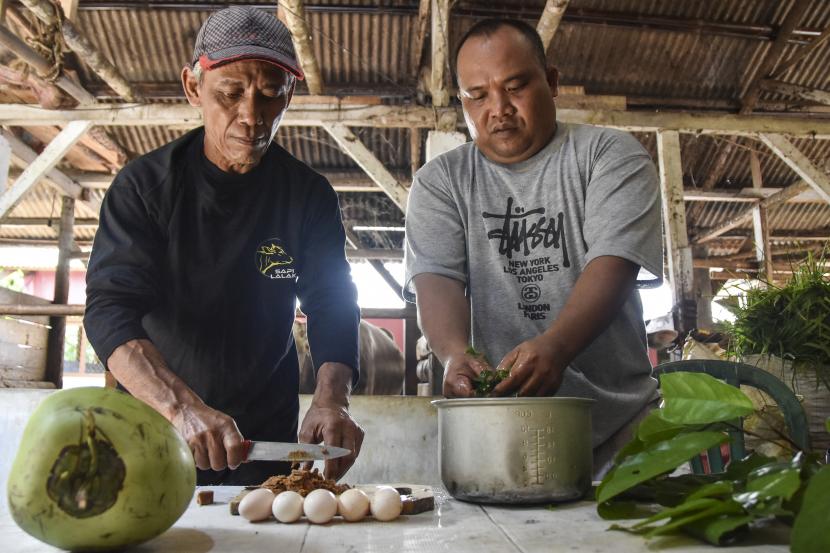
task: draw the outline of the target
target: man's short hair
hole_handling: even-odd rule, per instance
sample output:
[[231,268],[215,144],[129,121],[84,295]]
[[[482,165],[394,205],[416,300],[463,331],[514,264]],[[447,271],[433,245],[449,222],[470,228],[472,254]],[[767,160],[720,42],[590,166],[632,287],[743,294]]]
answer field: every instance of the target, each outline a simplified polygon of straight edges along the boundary
[[516,30],[529,41],[534,52],[535,57],[543,69],[547,69],[547,60],[544,47],[541,38],[535,28],[523,21],[515,19],[503,18],[488,18],[475,23],[461,38],[456,47],[453,59],[453,71],[457,78],[457,67],[458,55],[463,46],[469,39],[482,36],[487,37],[491,36],[496,32],[503,27],[510,27]]

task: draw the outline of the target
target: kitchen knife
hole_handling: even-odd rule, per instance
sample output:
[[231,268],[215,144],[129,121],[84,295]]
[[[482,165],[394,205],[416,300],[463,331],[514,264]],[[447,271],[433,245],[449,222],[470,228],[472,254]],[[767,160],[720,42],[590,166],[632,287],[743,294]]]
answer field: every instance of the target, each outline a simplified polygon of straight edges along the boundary
[[344,448],[332,446],[314,444],[256,441],[244,440],[243,445],[245,449],[244,461],[262,460],[273,461],[286,461],[297,462],[334,459],[347,455],[352,452]]

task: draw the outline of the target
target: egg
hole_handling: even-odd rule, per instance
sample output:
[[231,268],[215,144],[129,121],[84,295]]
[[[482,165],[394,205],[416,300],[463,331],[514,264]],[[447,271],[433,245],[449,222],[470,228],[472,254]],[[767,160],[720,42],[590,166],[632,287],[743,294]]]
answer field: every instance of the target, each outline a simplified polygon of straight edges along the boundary
[[277,520],[284,523],[292,523],[297,521],[303,515],[303,505],[304,501],[302,496],[298,493],[294,491],[283,491],[274,498],[272,505],[272,513]]
[[338,512],[346,521],[353,522],[360,521],[368,514],[370,507],[370,502],[369,498],[365,492],[359,489],[350,489],[342,493],[338,498]]
[[370,503],[371,513],[376,520],[383,521],[392,521],[400,515],[402,508],[402,503],[400,495],[395,488],[388,486],[379,486],[374,493]]
[[271,509],[274,499],[274,495],[270,490],[262,488],[258,488],[247,493],[240,502],[238,509],[240,515],[244,518],[252,522],[261,521],[267,519],[272,513]]
[[324,524],[330,521],[336,513],[338,504],[336,496],[331,491],[323,489],[316,489],[308,494],[303,503],[303,510],[309,521],[318,524]]

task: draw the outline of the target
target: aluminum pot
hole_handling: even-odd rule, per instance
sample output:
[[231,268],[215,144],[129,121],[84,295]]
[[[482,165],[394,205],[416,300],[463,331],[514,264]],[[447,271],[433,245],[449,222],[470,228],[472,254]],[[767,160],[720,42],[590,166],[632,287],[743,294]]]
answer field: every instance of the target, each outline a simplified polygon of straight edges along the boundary
[[439,460],[442,482],[451,495],[458,499],[480,503],[536,503],[574,500],[583,497],[591,487],[592,465],[591,399],[560,397],[538,398],[479,398],[435,400],[431,403],[438,409],[439,441]]

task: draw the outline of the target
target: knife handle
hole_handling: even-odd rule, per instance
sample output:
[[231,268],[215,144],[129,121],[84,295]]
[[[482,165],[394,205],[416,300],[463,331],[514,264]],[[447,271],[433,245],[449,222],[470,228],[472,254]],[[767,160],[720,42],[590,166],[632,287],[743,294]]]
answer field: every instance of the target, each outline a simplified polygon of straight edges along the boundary
[[252,447],[253,443],[251,440],[246,439],[242,441],[243,451],[243,458],[242,462],[247,462],[248,460],[248,456]]

